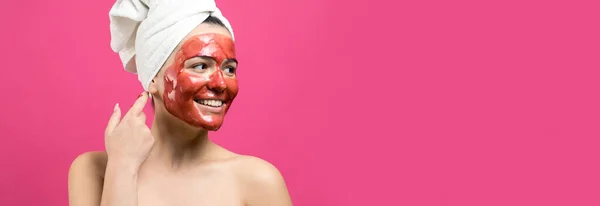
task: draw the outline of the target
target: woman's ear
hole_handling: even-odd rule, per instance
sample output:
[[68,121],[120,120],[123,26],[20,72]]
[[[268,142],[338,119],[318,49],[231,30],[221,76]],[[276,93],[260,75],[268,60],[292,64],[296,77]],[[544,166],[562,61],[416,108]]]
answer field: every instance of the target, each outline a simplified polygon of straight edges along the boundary
[[148,92],[154,97],[159,97],[160,95],[160,91],[161,93],[163,89],[164,79],[164,75],[165,69],[163,66],[158,72],[152,79],[148,87]]
[[158,86],[156,78],[156,76],[151,82],[149,86],[148,91],[152,96],[154,96],[158,95]]

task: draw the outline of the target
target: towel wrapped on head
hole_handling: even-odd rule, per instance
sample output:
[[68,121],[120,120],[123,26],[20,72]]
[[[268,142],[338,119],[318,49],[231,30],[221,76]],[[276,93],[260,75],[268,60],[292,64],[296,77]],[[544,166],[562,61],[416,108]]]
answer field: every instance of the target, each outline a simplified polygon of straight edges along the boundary
[[155,76],[173,51],[186,35],[210,16],[217,18],[227,27],[233,39],[233,31],[229,22],[222,14],[213,0],[117,0],[109,12],[110,20],[111,42],[111,47],[114,52],[118,52],[124,67],[128,72],[137,73],[138,78],[145,90],[147,90],[151,81]]

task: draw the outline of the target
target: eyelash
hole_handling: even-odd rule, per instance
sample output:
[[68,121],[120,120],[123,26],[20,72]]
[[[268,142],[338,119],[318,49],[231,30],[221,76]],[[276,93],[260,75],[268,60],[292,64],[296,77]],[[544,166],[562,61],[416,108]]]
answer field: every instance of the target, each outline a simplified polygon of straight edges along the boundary
[[236,70],[237,69],[231,66],[229,66],[225,67],[225,70],[228,69],[232,70],[229,72],[231,73],[235,73]]
[[200,66],[204,67],[200,70],[207,69],[206,66],[207,68],[207,64],[203,63],[198,63],[200,64],[196,64],[192,66],[192,68],[197,69],[196,67]]
[[[204,63],[200,63],[192,65],[192,68],[196,69],[201,70],[207,69],[208,65]],[[235,74],[236,68],[232,66],[227,66],[223,69],[226,70],[228,69],[231,70],[229,73]],[[199,66],[203,66],[202,67],[201,69],[196,68]]]

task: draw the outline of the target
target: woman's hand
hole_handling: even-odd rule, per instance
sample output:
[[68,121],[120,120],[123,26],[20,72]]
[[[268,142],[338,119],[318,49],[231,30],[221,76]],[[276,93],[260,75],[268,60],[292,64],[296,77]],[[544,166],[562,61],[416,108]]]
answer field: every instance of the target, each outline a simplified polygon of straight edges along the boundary
[[137,170],[147,158],[154,144],[154,138],[149,128],[146,124],[146,117],[143,111],[143,109],[147,102],[149,97],[148,92],[143,92],[121,120],[121,112],[118,104],[115,105],[113,114],[111,116],[105,131],[105,145],[109,163],[110,162],[116,162],[127,165],[132,166]]

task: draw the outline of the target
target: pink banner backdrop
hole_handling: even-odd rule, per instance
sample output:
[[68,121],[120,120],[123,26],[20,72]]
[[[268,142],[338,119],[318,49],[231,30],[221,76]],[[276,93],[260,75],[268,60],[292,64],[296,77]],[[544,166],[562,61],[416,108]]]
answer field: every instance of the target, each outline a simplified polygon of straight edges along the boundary
[[[262,157],[276,165],[285,177],[296,206],[430,205],[450,206],[559,205],[600,206],[600,21],[598,1],[377,1],[308,0],[298,1],[264,0],[219,0],[218,3],[235,28],[240,66],[238,72],[240,92],[222,129],[210,136],[218,143],[236,152]],[[0,80],[2,91],[0,130],[0,205],[67,205],[67,174],[71,160],[84,151],[104,149],[103,131],[115,102],[127,109],[142,89],[137,77],[124,71],[117,56],[110,50],[108,12],[113,0],[89,1],[61,0],[56,1],[22,0],[3,2],[0,8],[2,74]]]

